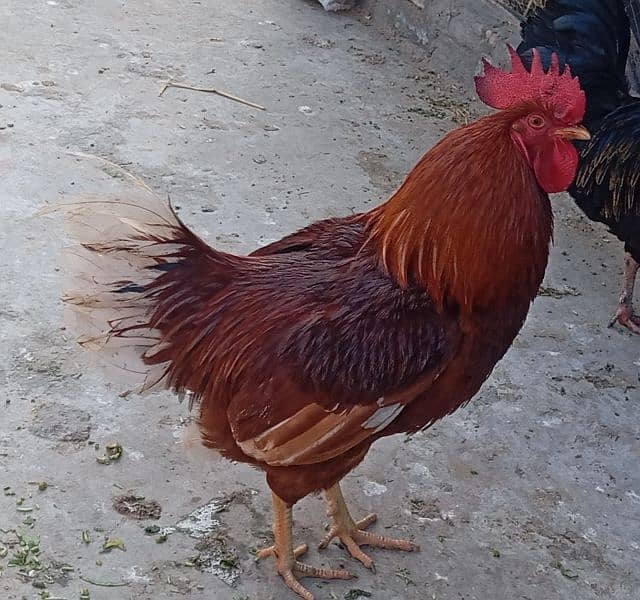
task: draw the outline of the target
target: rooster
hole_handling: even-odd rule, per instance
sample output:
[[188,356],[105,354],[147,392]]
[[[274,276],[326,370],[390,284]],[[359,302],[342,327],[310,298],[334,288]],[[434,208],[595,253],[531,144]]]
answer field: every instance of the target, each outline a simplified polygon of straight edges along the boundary
[[568,64],[579,78],[587,99],[585,123],[594,136],[589,143],[576,143],[581,153],[581,165],[575,182],[568,191],[579,206],[590,219],[604,223],[625,245],[624,280],[617,310],[610,324],[619,323],[635,333],[640,333],[640,317],[633,312],[633,293],[640,262],[640,99],[630,95],[626,72],[630,43],[630,24],[625,7],[640,35],[640,2],[636,0],[550,0],[535,10],[522,27],[522,41],[517,51],[530,66],[534,50],[541,55],[544,63],[549,64],[552,54],[557,54],[563,64]]
[[481,100],[500,111],[450,133],[423,157],[389,201],[367,213],[321,221],[244,257],[215,250],[184,225],[168,203],[154,196],[80,201],[66,207],[68,230],[77,243],[69,248],[68,281],[65,297],[70,322],[82,345],[102,353],[145,391],[162,387],[189,394],[199,403],[199,434],[204,445],[264,471],[274,500],[274,545],[259,552],[260,557],[272,556],[285,583],[306,600],[314,598],[298,579],[306,577],[349,579],[348,571],[316,568],[298,561],[307,546],[294,547],[292,536],[292,507],[313,492],[325,491],[332,526],[320,547],[338,538],[350,554],[371,569],[374,562],[361,546],[412,551],[416,544],[365,531],[377,518],[353,519],[341,491],[340,480],[362,461],[373,442],[381,437],[424,429],[471,399],[509,347],[522,326],[545,272],[553,223],[548,193],[567,189],[574,179],[579,157],[570,140],[590,137],[581,123],[586,102],[578,80],[555,62],[545,71],[537,61],[529,74],[513,49],[511,73],[486,63],[475,84]]

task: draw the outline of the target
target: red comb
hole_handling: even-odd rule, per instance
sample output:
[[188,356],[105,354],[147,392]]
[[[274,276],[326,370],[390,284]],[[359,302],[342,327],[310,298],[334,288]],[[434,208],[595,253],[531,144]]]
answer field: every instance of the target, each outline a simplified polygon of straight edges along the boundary
[[508,45],[512,66],[511,72],[504,71],[490,64],[487,60],[483,59],[484,74],[475,78],[477,94],[484,103],[496,109],[506,109],[518,103],[529,101],[542,101],[556,116],[569,124],[578,124],[583,119],[586,107],[586,98],[577,77],[572,77],[569,64],[561,74],[558,55],[553,52],[549,69],[545,72],[539,52],[533,48],[533,58],[530,73],[527,69],[514,48]]

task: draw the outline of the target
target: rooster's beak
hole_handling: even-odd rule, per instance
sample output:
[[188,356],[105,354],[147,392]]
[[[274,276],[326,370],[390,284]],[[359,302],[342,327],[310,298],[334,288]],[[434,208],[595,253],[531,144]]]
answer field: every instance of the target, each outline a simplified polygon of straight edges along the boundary
[[557,129],[555,133],[558,136],[566,140],[591,140],[591,135],[585,127],[579,126],[574,127],[566,127]]

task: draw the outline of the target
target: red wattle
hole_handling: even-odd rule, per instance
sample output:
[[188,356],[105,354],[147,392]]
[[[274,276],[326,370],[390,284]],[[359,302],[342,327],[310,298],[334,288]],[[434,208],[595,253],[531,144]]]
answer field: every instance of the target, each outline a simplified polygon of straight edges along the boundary
[[548,193],[553,193],[565,191],[570,187],[576,176],[579,160],[579,155],[575,147],[568,141],[557,137],[553,142],[538,151],[534,157],[533,166],[536,177],[541,187]]

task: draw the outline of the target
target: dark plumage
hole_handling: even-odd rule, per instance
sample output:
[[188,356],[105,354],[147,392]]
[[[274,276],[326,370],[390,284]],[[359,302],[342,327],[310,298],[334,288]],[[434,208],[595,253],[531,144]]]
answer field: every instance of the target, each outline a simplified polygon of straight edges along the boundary
[[550,61],[551,52],[557,52],[563,62],[571,67],[573,74],[578,76],[587,97],[587,109],[584,123],[593,135],[590,143],[576,142],[581,154],[581,163],[577,178],[569,192],[579,206],[590,219],[604,223],[624,244],[627,253],[624,285],[619,307],[613,322],[617,321],[640,334],[640,319],[632,314],[633,285],[640,257],[640,142],[640,100],[631,95],[626,75],[632,28],[640,36],[640,0],[551,0],[537,9],[522,26],[522,41],[517,50],[525,62],[531,63],[533,49],[538,49],[545,64]]
[[626,250],[632,254],[636,260],[640,260],[640,100],[634,100],[612,112],[603,119],[596,136],[582,151],[583,165],[572,191],[579,205],[590,218],[607,224],[625,244]]

